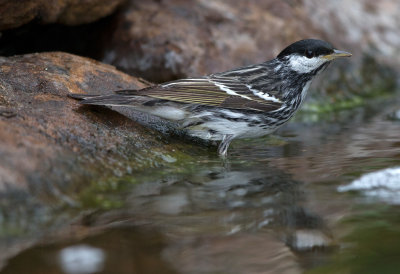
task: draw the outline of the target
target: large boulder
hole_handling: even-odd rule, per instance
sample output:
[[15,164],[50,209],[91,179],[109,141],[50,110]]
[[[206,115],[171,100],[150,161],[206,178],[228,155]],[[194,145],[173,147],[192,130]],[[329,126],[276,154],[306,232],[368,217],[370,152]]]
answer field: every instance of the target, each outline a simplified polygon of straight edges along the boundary
[[159,82],[182,77],[207,74],[221,71],[240,66],[264,61],[277,55],[282,47],[293,41],[318,34],[308,20],[303,22],[304,16],[302,12],[294,8],[288,3],[280,1],[206,1],[199,0],[191,1],[178,0],[156,1],[133,1],[118,15],[116,28],[107,44],[103,60],[129,73],[138,75],[155,82]]
[[286,46],[296,40],[315,37],[324,39],[333,43],[337,48],[351,51],[357,60],[364,54],[373,52],[377,57],[399,65],[400,60],[396,53],[398,49],[400,23],[397,17],[400,6],[399,1],[387,0],[382,1],[358,0],[340,2],[307,0],[303,1],[259,1],[255,0],[237,1],[228,0],[208,1],[201,0],[189,1],[180,0],[150,1],[139,1],[131,0],[125,9],[120,11],[117,20],[116,28],[106,48],[103,60],[116,66],[130,73],[139,75],[147,79],[157,82],[188,76],[203,75],[249,64],[261,62],[274,57]]
[[380,96],[384,92],[393,90],[396,84],[395,71],[400,69],[400,60],[397,54],[400,34],[400,22],[397,18],[400,4],[394,0],[374,1],[369,0],[340,2],[334,1],[259,1],[255,0],[237,1],[228,0],[208,1],[202,0],[186,1],[182,0],[148,1],[139,1],[131,0],[125,9],[120,11],[117,17],[115,29],[105,44],[102,60],[130,74],[139,76],[154,82],[161,82],[179,78],[204,75],[250,64],[263,62],[274,57],[287,45],[297,40],[307,38],[319,38],[332,42],[336,48],[353,52],[352,60],[336,61],[328,70],[311,88],[319,92],[311,92],[315,104],[308,105],[308,109],[319,110],[348,107],[358,104],[366,97]]
[[21,26],[32,21],[43,23],[60,23],[70,25],[76,25],[93,22],[112,13],[125,0],[88,0],[84,1],[68,0],[24,0],[20,1],[6,0],[2,0],[0,3],[0,11],[1,15],[0,20],[0,31]]
[[[174,158],[180,148],[161,141],[158,133],[142,126],[118,113],[107,109],[90,108],[80,105],[77,101],[67,97],[68,93],[109,93],[116,89],[139,88],[145,87],[148,83],[118,71],[113,67],[85,58],[61,52],[51,52],[10,57],[0,57],[0,233],[0,265],[8,256],[24,247],[13,242],[20,237],[36,239],[56,226],[65,226],[69,221],[47,223],[60,206],[76,207],[77,203],[71,196],[75,197],[86,188],[91,187],[91,182],[110,177],[131,174],[149,167],[162,166],[178,159]],[[96,200],[96,208],[102,207],[100,200]]]
[[[101,174],[121,174],[150,165],[159,165],[167,158],[162,154],[172,152],[177,147],[160,142],[159,134],[114,111],[103,108],[99,112],[97,107],[80,106],[77,101],[66,96],[70,93],[82,93],[103,94],[122,89],[134,89],[146,87],[149,83],[139,78],[132,77],[117,70],[113,67],[93,60],[61,52],[51,52],[0,58],[0,155],[0,192],[11,188],[27,189],[37,183],[52,182],[51,185],[71,182],[75,178],[92,171],[101,171]],[[136,113],[120,110],[125,114],[134,118]]]
[[[0,166],[0,190],[4,190],[9,185],[26,188],[43,170],[52,169],[75,153],[82,153],[87,155],[95,147],[97,153],[112,153],[124,139],[119,133],[109,128],[106,121],[101,123],[98,117],[85,115],[76,111],[77,102],[68,98],[67,94],[73,92],[103,92],[123,88],[135,88],[143,85],[139,80],[117,71],[112,67],[84,58],[64,53],[41,53],[0,59],[0,133],[1,137],[0,148],[1,153]],[[129,120],[120,119],[119,125],[123,131],[137,126]],[[108,113],[107,119],[119,120],[113,113]],[[64,172],[57,170],[58,176]]]

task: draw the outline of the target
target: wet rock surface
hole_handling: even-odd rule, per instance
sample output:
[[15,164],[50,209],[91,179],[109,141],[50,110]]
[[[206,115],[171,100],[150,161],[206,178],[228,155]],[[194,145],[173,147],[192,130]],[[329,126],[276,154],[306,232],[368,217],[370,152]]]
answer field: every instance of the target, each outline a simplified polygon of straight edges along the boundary
[[386,169],[363,175],[362,177],[352,182],[351,184],[338,187],[339,192],[355,191],[359,191],[363,193],[371,199],[376,199],[391,204],[400,205],[400,167],[395,167]]
[[85,1],[63,0],[32,0],[15,1],[9,0],[2,0],[0,3],[0,12],[2,15],[0,18],[0,31],[21,26],[32,21],[35,21],[41,23],[60,23],[70,25],[75,25],[93,22],[112,13],[124,0],[93,0]]
[[[176,148],[162,143],[154,132],[139,125],[133,121],[116,112],[106,109],[99,110],[79,106],[78,102],[66,96],[70,93],[80,93],[84,92],[105,93],[120,89],[145,87],[146,83],[116,70],[111,66],[88,59],[65,53],[53,52],[18,56],[0,59],[0,221],[2,238],[12,235],[30,235],[43,232],[42,226],[53,227],[47,222],[50,215],[50,211],[63,204],[73,207],[77,205],[67,194],[76,193],[89,186],[92,179],[110,176],[119,176],[140,170],[146,167],[159,166],[176,159],[172,156]],[[0,242],[0,250],[3,260],[11,249],[9,245],[12,241]]]
[[[64,161],[75,154],[79,153],[90,157],[90,153],[98,155],[118,154],[117,145],[123,143],[124,139],[112,126],[126,130],[131,129],[131,138],[140,133],[140,129],[136,130],[136,124],[112,112],[108,112],[96,114],[88,112],[88,116],[78,108],[78,103],[66,96],[72,92],[110,92],[117,89],[143,87],[143,83],[120,72],[116,71],[113,67],[101,64],[87,59],[64,53],[41,53],[0,59],[1,110],[1,148],[3,157],[0,159],[2,168],[0,189],[4,190],[9,185],[27,189],[29,184],[42,179],[39,174],[45,170],[51,168],[57,173],[55,163]],[[54,175],[58,178],[63,172]],[[116,125],[112,125],[112,120],[116,121]],[[39,178],[34,178],[33,174],[37,174]]]

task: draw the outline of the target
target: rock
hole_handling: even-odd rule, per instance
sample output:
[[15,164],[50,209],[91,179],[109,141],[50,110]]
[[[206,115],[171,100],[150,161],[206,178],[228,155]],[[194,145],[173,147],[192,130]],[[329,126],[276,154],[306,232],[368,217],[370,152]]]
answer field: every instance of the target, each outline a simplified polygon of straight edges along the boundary
[[59,256],[60,263],[61,267],[65,273],[94,273],[103,270],[104,266],[104,262],[106,257],[105,253],[102,249],[94,247],[87,245],[75,245],[64,248],[60,251]]
[[300,229],[295,232],[290,240],[289,244],[292,249],[301,252],[316,250],[317,249],[328,248],[333,246],[333,240],[320,230],[304,229]]
[[[91,181],[106,177],[130,174],[148,167],[155,166],[159,167],[170,162],[163,160],[174,158],[179,148],[160,142],[158,134],[111,110],[82,107],[77,101],[67,97],[70,92],[108,93],[118,89],[146,87],[145,82],[118,71],[113,67],[92,60],[61,52],[51,52],[10,57],[0,57],[0,225],[1,237],[7,241],[0,240],[0,265],[10,254],[19,251],[15,246],[15,238],[35,235],[34,240],[50,230],[57,222],[48,223],[57,208],[62,205],[77,206],[76,195],[86,188],[91,186]],[[61,219],[68,218],[58,222],[67,224],[70,220],[64,207]]]
[[388,203],[389,204],[400,205],[400,167],[394,167],[382,170],[376,171],[371,173],[365,174],[359,178],[347,185],[340,186],[337,188],[339,192],[355,191],[359,191],[372,200],[376,200]]
[[400,59],[398,52],[398,46],[400,43],[400,22],[398,19],[398,14],[400,10],[400,2],[393,0],[374,1],[372,0],[355,0],[335,2],[330,1],[304,0],[304,7],[305,12],[314,26],[333,42],[340,44],[345,44],[352,53],[359,55],[372,52],[377,60],[383,61],[399,69]]
[[[189,2],[180,0],[152,1],[139,1],[131,0],[127,8],[121,11],[117,17],[116,28],[106,43],[102,60],[130,74],[139,76],[154,82],[161,82],[179,78],[204,75],[250,64],[262,62],[274,57],[286,46],[292,42],[300,39],[316,37],[332,42],[337,48],[350,51],[355,55],[349,60],[338,61],[329,68],[329,72],[322,75],[311,88],[319,92],[311,92],[315,102],[307,109],[321,111],[350,107],[362,103],[363,98],[377,96],[386,91],[391,92],[396,85],[396,76],[390,70],[400,69],[397,51],[400,24],[397,18],[399,7],[398,1],[388,0],[379,2],[368,0],[341,3],[325,1],[263,1],[251,0],[236,2],[225,0],[214,1],[198,0]],[[357,7],[349,9],[342,8],[349,5]]]
[[[85,169],[81,164],[95,163],[91,170],[101,169],[102,174],[107,163],[129,159],[130,167],[121,170],[121,166],[108,166],[109,170],[116,174],[134,170],[135,155],[150,156],[140,160],[140,167],[159,161],[167,164],[177,160],[172,155],[162,153],[170,150],[165,146],[161,147],[157,139],[157,135],[147,128],[141,126],[130,119],[118,113],[104,108],[100,111],[80,105],[77,101],[67,97],[68,93],[109,93],[114,90],[142,88],[150,84],[143,80],[126,75],[112,67],[92,60],[61,52],[53,52],[0,58],[0,151],[2,156],[0,160],[0,192],[10,187],[26,189],[31,185],[46,180],[52,181],[52,184],[73,181],[72,177],[79,176],[79,170]],[[79,157],[84,157],[85,161],[77,162]],[[56,177],[52,179],[48,171]],[[69,176],[71,168],[75,171]]]
[[125,0],[119,0],[115,1],[111,0],[92,0],[86,1],[64,0],[40,0],[18,1],[2,0],[0,3],[0,12],[2,15],[0,18],[0,30],[15,28],[33,21],[44,23],[60,23],[68,25],[75,25],[93,22],[112,13]]
[[400,121],[400,109],[396,110],[392,111],[393,112],[388,115],[387,116],[388,119],[394,121]]
[[291,42],[317,33],[313,28],[309,21],[299,24],[300,20],[304,19],[304,15],[288,3],[279,1],[242,1],[233,3],[232,1],[209,1],[197,0],[193,2],[169,0],[167,1],[130,1],[128,8],[120,12],[116,28],[106,49],[103,61],[110,63],[131,74],[139,75],[152,81],[159,82],[188,76],[201,75],[217,72],[240,66],[264,61],[277,55],[283,47]]
[[[122,88],[134,88],[145,86],[138,80],[117,71],[112,67],[87,59],[64,53],[42,53],[0,59],[0,84],[1,88],[0,99],[1,105],[0,114],[0,149],[3,156],[0,160],[0,190],[4,190],[7,185],[26,188],[33,179],[32,174],[38,174],[46,168],[53,168],[60,159],[60,155],[65,155],[64,160],[77,152],[89,151],[94,149],[105,154],[116,149],[116,145],[124,140],[111,131],[106,124],[99,124],[99,117],[89,117],[77,111],[77,102],[66,97],[69,92],[104,92]],[[109,113],[108,119],[118,121],[120,127],[135,128],[135,124],[130,121]]]

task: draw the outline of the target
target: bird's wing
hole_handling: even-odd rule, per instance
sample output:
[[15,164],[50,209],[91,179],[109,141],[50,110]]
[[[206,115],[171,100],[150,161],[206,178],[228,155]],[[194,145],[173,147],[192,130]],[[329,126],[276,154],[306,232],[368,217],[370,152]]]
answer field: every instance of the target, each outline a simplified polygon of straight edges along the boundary
[[166,83],[156,86],[140,90],[131,90],[118,91],[117,93],[121,94],[139,96],[145,96],[153,98],[178,102],[235,109],[255,110],[264,112],[279,109],[283,103],[279,98],[253,89],[249,86],[232,77],[212,76],[202,78],[192,78],[179,80]]

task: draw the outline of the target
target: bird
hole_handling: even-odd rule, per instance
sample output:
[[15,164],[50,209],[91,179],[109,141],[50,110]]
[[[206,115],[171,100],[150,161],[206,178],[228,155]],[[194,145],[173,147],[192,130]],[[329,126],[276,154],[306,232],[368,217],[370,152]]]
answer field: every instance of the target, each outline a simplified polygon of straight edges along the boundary
[[219,141],[218,152],[221,157],[226,157],[230,143],[236,138],[256,138],[270,134],[283,125],[293,116],[303,103],[312,80],[335,59],[341,57],[351,57],[351,53],[336,49],[328,42],[317,39],[305,39],[293,43],[286,47],[274,58],[265,62],[233,69],[200,77],[181,79],[154,85],[139,90],[118,90],[109,95],[94,95],[71,93],[70,97],[81,100],[81,104],[92,105],[132,107],[137,111],[161,118],[161,121],[172,122],[177,130],[184,131],[187,135],[207,141]]

